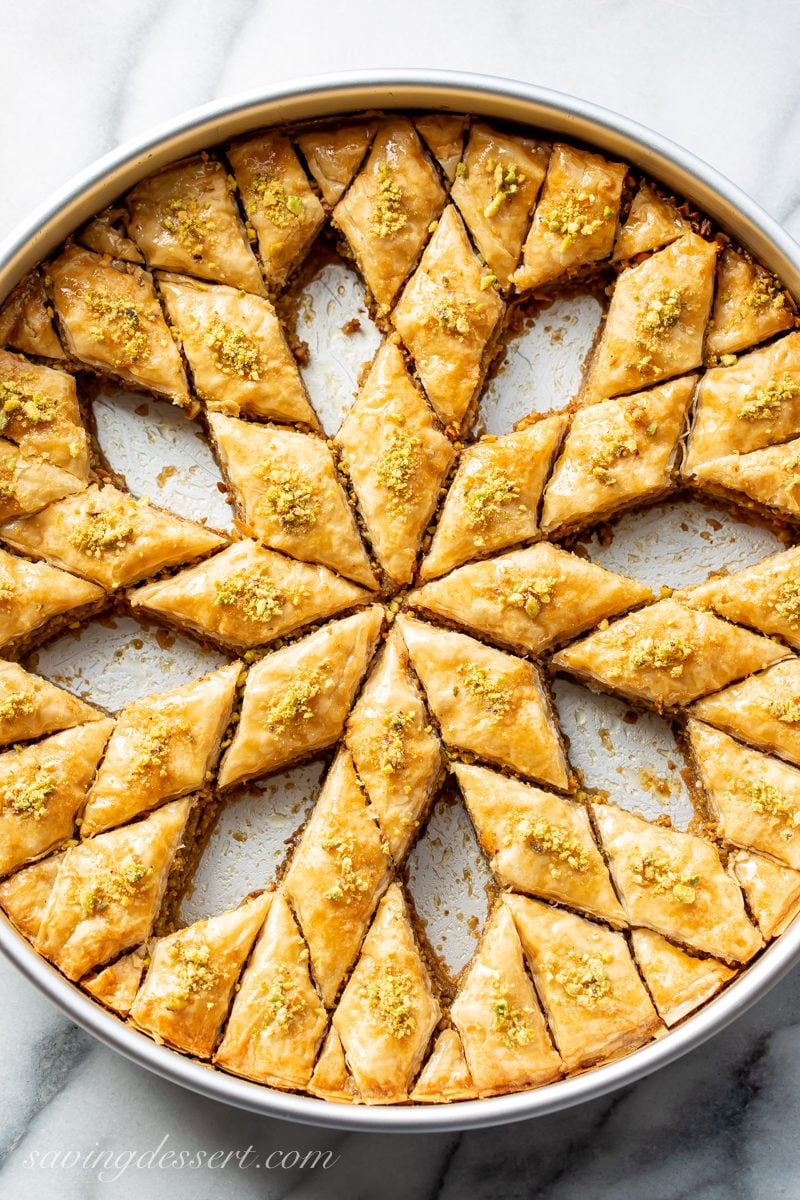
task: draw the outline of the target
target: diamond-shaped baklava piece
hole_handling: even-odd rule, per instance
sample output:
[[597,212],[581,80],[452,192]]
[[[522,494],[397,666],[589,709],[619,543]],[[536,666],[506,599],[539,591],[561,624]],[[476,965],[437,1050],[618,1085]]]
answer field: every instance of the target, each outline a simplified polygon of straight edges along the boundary
[[541,522],[543,531],[547,532],[602,519],[631,505],[653,500],[667,492],[672,485],[688,409],[697,376],[688,376],[632,396],[607,400],[579,410],[575,415],[545,492]]
[[290,864],[282,889],[292,907],[309,948],[312,975],[325,1005],[330,1008],[335,1001],[340,985],[355,959],[374,908],[389,879],[389,861],[374,812],[361,788],[348,751],[341,750],[333,762],[314,809]]
[[333,223],[344,234],[381,316],[388,312],[407,275],[413,267],[429,234],[431,224],[438,218],[446,198],[436,171],[429,159],[411,122],[402,116],[381,123],[364,166],[334,210]]
[[800,771],[771,756],[745,746],[719,730],[692,719],[687,726],[691,749],[706,799],[720,835],[733,844],[762,851],[800,871]]
[[702,364],[703,339],[711,307],[718,245],[687,232],[667,247],[658,251],[641,264],[624,269],[618,277],[601,337],[590,363],[583,396],[589,404],[622,393],[634,392],[653,384],[695,369]]
[[422,537],[437,505],[440,490],[454,456],[453,449],[409,375],[401,352],[394,340],[387,340],[381,347],[337,437],[376,557],[387,574],[395,583],[410,583]]
[[360,1098],[355,1081],[348,1069],[340,1039],[335,1029],[331,1026],[326,1037],[307,1089],[311,1094],[335,1103],[360,1103]]
[[800,658],[793,657],[699,701],[691,707],[693,715],[763,750],[773,752],[793,762],[800,763]]
[[451,192],[486,264],[487,288],[495,283],[505,289],[518,263],[536,199],[545,176],[550,147],[528,138],[511,136],[480,123],[472,126],[464,159],[457,167]]
[[525,969],[522,946],[510,910],[501,901],[491,915],[483,932],[480,945],[468,968],[452,1005],[451,1016],[461,1037],[468,1066],[478,1095],[484,1097],[544,1085],[562,1075],[562,1063],[550,1040],[536,993]]
[[340,736],[354,696],[363,677],[381,629],[383,610],[377,605],[352,616],[327,624],[321,629],[265,657],[250,669],[246,679],[242,708],[231,745],[224,754],[219,773],[219,784],[223,787],[266,773],[332,745]]
[[742,454],[735,453],[725,457],[696,465],[693,471],[693,482],[699,485],[700,489],[712,495],[720,495],[760,511],[765,510],[769,516],[781,515],[796,518],[800,515],[800,437],[791,441]]
[[796,648],[800,648],[800,547],[794,547],[763,560],[755,565],[729,575],[721,575],[710,578],[707,582],[677,593],[677,597],[690,606],[712,611],[732,621],[750,626],[764,633],[778,636]]
[[26,353],[59,360],[65,356],[53,326],[44,281],[37,270],[24,277],[10,293],[0,308],[0,346],[6,346]]
[[335,460],[323,439],[275,426],[263,426],[213,413],[208,420],[224,468],[251,533],[267,545],[304,561],[318,562],[366,586],[374,586],[374,577],[338,475]]
[[528,548],[460,567],[447,576],[434,580],[409,593],[408,602],[412,607],[467,627],[470,631],[522,654],[538,654],[548,647],[652,598],[650,588],[633,579],[615,574],[545,541]]
[[462,155],[467,119],[465,115],[438,112],[415,118],[415,126],[441,167],[446,178],[452,183],[456,175],[456,170]]
[[513,914],[528,963],[557,1048],[567,1070],[582,1070],[629,1052],[663,1032],[663,1026],[636,969],[623,934],[557,908],[520,896],[509,896],[504,900]]
[[310,977],[308,950],[300,934],[285,897],[279,892],[274,896],[266,922],[238,987],[223,1039],[214,1057],[215,1064],[243,1077],[268,1085],[285,1088],[306,1088],[309,1082],[319,1047],[328,1024],[328,1018]]
[[614,245],[623,184],[627,173],[627,166],[565,144],[555,144],[553,149],[542,191],[524,247],[522,264],[512,278],[519,291],[533,289],[608,257]]
[[556,668],[627,698],[644,701],[659,710],[680,706],[787,657],[789,650],[775,642],[732,625],[708,613],[690,609],[672,599],[666,599],[622,618],[558,652],[552,660]]
[[633,199],[628,215],[615,240],[612,257],[614,261],[627,260],[641,254],[658,249],[674,241],[690,228],[672,203],[661,196],[648,183],[642,183]]
[[52,502],[77,493],[85,486],[74,474],[45,461],[35,453],[22,448],[0,437],[0,522],[37,512]]
[[121,710],[102,764],[88,797],[81,828],[82,837],[87,837],[122,823],[170,799],[201,789],[209,780],[231,712],[241,667],[239,663],[233,663],[188,684],[134,701]]
[[269,132],[230,145],[226,153],[234,173],[249,225],[256,235],[265,275],[271,290],[279,289],[303,259],[325,219],[325,213],[310,184],[290,141],[279,133]]
[[410,1099],[416,1103],[445,1103],[475,1098],[477,1092],[468,1067],[460,1038],[454,1029],[445,1029],[436,1040],[434,1048],[424,1066],[410,1095]]
[[111,206],[100,213],[76,232],[75,239],[82,246],[98,253],[126,262],[144,264],[144,257],[134,241],[127,236],[127,211],[122,206]]
[[423,685],[429,705],[441,729],[442,739],[451,747],[466,751],[532,778],[565,789],[570,786],[571,779],[563,747],[541,677],[532,663],[492,648],[466,635],[445,630],[407,616],[399,617],[397,623],[409,652],[412,664]]
[[713,958],[698,958],[673,945],[659,934],[647,929],[635,929],[631,936],[634,955],[660,1016],[668,1027],[672,1027],[714,996],[735,973],[731,968]]
[[172,802],[145,819],[92,838],[66,851],[44,910],[35,948],[71,979],[78,979],[92,969],[145,942],[151,933],[162,900],[172,862],[179,845],[193,801],[187,798]]
[[196,393],[205,400],[209,409],[217,409],[233,416],[240,413],[285,422],[297,422],[316,427],[317,421],[309,402],[296,364],[272,305],[264,298],[243,293],[227,286],[203,284],[176,276],[159,277],[159,287],[191,368]]
[[16,655],[24,651],[37,631],[44,633],[44,626],[53,627],[54,618],[68,616],[70,621],[78,621],[105,603],[106,594],[103,589],[87,581],[43,563],[32,562],[0,549],[0,645],[6,655]]
[[265,286],[231,191],[230,181],[220,161],[204,155],[181,162],[145,179],[128,194],[125,202],[129,213],[128,230],[144,256],[148,266],[188,274],[215,281],[258,294],[265,294]]
[[458,764],[453,767],[482,848],[489,858],[492,871],[503,885],[572,907],[622,928],[627,924],[625,914],[615,895],[607,869],[594,838],[587,810],[584,805],[506,777],[483,767]]
[[375,120],[361,123],[339,125],[332,127],[324,125],[300,134],[295,139],[311,174],[319,187],[324,203],[331,207],[337,203],[351,182],[364,157],[377,128]]
[[156,940],[150,950],[150,961],[144,981],[131,1008],[130,1015],[133,1024],[164,1043],[201,1058],[210,1058],[227,1015],[237,981],[270,905],[271,895],[264,893],[246,901],[238,908],[198,922]]
[[794,324],[794,316],[786,294],[775,277],[731,248],[727,246],[720,257],[714,305],[705,343],[706,358],[712,361],[725,355],[737,353],[759,343]]
[[291,559],[245,538],[203,562],[163,580],[145,584],[132,591],[128,598],[133,608],[166,620],[229,648],[240,651],[263,645],[294,632],[309,624],[370,599],[371,594],[322,566]]
[[648,927],[679,943],[729,962],[746,962],[761,948],[761,940],[747,916],[740,891],[723,869],[716,846],[700,837],[655,824],[611,804],[594,803],[593,814],[615,885],[631,924]]
[[542,419],[521,430],[497,437],[489,435],[465,450],[441,511],[430,549],[420,568],[420,576],[425,579],[441,575],[468,560],[534,537],[538,531],[538,511],[543,488],[567,423],[567,417],[563,414]]
[[52,504],[37,514],[7,522],[0,529],[0,538],[17,550],[47,560],[56,566],[88,579],[109,590],[132,584],[167,567],[190,561],[224,545],[223,537],[204,527],[151,506],[145,497],[138,500],[110,485],[92,486],[75,496]]
[[433,994],[427,970],[416,942],[400,886],[395,883],[390,887],[381,901],[356,964],[333,1016],[333,1020],[362,1101],[368,1104],[404,1103],[440,1017],[439,1005]]
[[146,962],[146,947],[141,947],[96,972],[92,972],[80,981],[80,986],[106,1007],[124,1017],[128,1016],[140,985]]
[[505,309],[504,303],[494,289],[483,285],[486,275],[471,246],[466,231],[453,204],[447,206],[423,254],[420,264],[404,290],[390,318],[413,356],[419,377],[435,409],[444,422],[458,429],[469,413],[483,381],[494,344],[494,338]]
[[39,456],[46,462],[71,473],[83,484],[87,483],[89,468],[88,444],[86,433],[81,423],[75,382],[72,376],[63,371],[30,362],[20,356],[0,351],[0,434],[26,452]]
[[28,673],[15,663],[0,660],[0,745],[29,740],[57,731],[85,723],[104,719],[104,714],[41,677]]
[[114,725],[113,720],[105,719],[87,723],[50,736],[32,745],[14,749],[0,755],[0,875],[45,854],[72,836],[77,813],[84,803],[98,763]]
[[427,811],[442,776],[443,762],[439,740],[430,724],[430,718],[409,666],[408,653],[399,631],[395,630],[388,638],[368,677],[357,703],[347,722],[345,738],[360,779],[375,810],[395,863],[401,862]]
[[42,918],[65,855],[63,851],[21,869],[0,882],[0,906],[14,926],[31,941],[35,940],[41,927]]
[[55,308],[68,350],[81,363],[118,378],[131,385],[165,395],[179,405],[190,406],[187,380],[178,350],[155,294],[152,275],[133,265],[124,265],[76,246],[70,246],[48,266]]
[[782,933],[800,911],[800,873],[778,864],[760,854],[738,850],[730,858],[729,867],[734,877],[743,890],[748,906],[756,921],[764,939],[768,941]]

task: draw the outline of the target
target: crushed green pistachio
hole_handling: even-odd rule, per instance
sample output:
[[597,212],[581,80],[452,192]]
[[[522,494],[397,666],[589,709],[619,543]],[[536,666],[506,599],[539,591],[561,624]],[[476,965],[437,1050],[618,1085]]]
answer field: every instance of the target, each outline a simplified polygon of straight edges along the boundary
[[447,295],[435,303],[433,313],[434,319],[439,328],[446,332],[464,337],[470,333],[470,327],[469,315],[474,306],[470,301],[457,297]]
[[253,574],[245,570],[240,571],[223,580],[217,581],[215,588],[214,605],[221,607],[234,606],[245,616],[251,620],[261,622],[268,622],[282,613],[285,597],[279,593],[266,570],[263,569]]
[[411,975],[398,967],[395,963],[387,961],[373,971],[371,978],[362,987],[362,993],[390,1036],[398,1040],[411,1036],[417,1028],[414,981]]
[[800,722],[800,695],[796,695],[789,697],[770,701],[766,706],[768,712],[779,721],[788,724]]
[[504,607],[522,609],[530,619],[536,619],[540,614],[543,607],[551,603],[553,594],[557,581],[554,577],[527,577],[518,576],[505,578],[501,584],[500,597]]
[[0,604],[5,604],[14,599],[18,593],[18,588],[14,581],[8,578],[0,578]]
[[4,432],[13,420],[33,425],[45,424],[53,421],[58,411],[58,406],[55,400],[39,391],[22,377],[17,379],[0,381],[0,433]]
[[369,224],[370,235],[374,238],[384,238],[400,231],[408,222],[404,201],[404,190],[392,177],[387,163],[381,161],[377,170],[378,179],[377,194],[373,203],[373,209]]
[[228,325],[217,319],[211,326],[205,336],[205,344],[211,349],[218,366],[224,372],[255,383],[261,378],[261,356],[258,342],[241,327]]
[[502,675],[493,676],[487,668],[461,664],[457,669],[457,675],[463,682],[471,699],[487,712],[496,718],[504,716],[510,708],[512,695],[510,688]]
[[785,307],[786,299],[778,280],[766,274],[757,273],[745,298],[745,303],[749,308],[760,309],[769,305],[776,309]]
[[654,370],[653,355],[660,350],[668,334],[678,323],[681,317],[683,306],[683,290],[679,288],[661,288],[656,291],[637,317],[635,341],[641,355],[635,365],[640,372],[645,373]]
[[536,853],[550,856],[555,860],[550,869],[550,873],[557,878],[563,873],[561,864],[574,872],[585,873],[590,869],[591,861],[585,849],[568,828],[553,823],[541,818],[534,818],[530,816],[519,816],[510,821],[502,844],[507,847],[517,844],[527,844]]
[[462,179],[466,179],[468,175],[468,170],[467,165],[463,162],[458,162],[456,169],[456,176]]
[[399,709],[382,714],[380,732],[373,735],[371,742],[372,756],[377,763],[381,774],[391,775],[401,770],[405,764],[406,754],[405,745],[408,727],[414,720],[414,711],[405,712]]
[[310,703],[319,693],[329,673],[328,665],[324,663],[311,670],[306,672],[293,682],[280,698],[265,704],[265,723],[272,732],[284,728],[298,718],[309,720],[315,716]]
[[613,469],[620,459],[634,456],[638,454],[638,446],[635,438],[616,435],[606,435],[602,441],[600,447],[589,457],[589,473],[604,484],[609,484],[615,481]]
[[414,479],[420,465],[422,444],[419,438],[403,430],[391,430],[385,446],[378,461],[377,472],[380,482],[392,494],[388,506],[391,513],[396,516],[402,516],[407,512],[414,493]]
[[464,500],[468,525],[473,527],[487,524],[502,513],[510,502],[519,498],[519,486],[505,471],[495,467],[490,467],[465,483]]
[[629,660],[631,668],[644,669],[668,670],[671,677],[677,678],[681,676],[685,663],[695,651],[696,647],[691,640],[678,633],[659,639],[653,636],[647,636],[630,647]]
[[800,581],[792,579],[787,579],[780,584],[770,606],[781,617],[793,624],[800,623]]
[[589,237],[595,234],[615,213],[607,204],[600,215],[593,215],[592,210],[597,203],[597,196],[593,193],[580,192],[566,198],[549,212],[545,218],[546,225],[549,231],[562,236],[560,251],[563,255],[581,237]]
[[795,827],[800,824],[800,811],[796,803],[784,792],[772,785],[764,782],[748,780],[742,784],[742,789],[753,809],[762,816],[766,816]]
[[101,558],[105,552],[118,553],[134,538],[135,533],[133,525],[121,511],[101,510],[87,515],[80,525],[68,534],[68,540],[77,549],[92,558]]
[[360,896],[367,891],[370,885],[367,874],[355,870],[354,861],[357,848],[355,840],[351,835],[334,830],[321,840],[321,847],[335,859],[338,875],[337,883],[323,893],[325,899],[338,902]]
[[171,747],[177,738],[188,735],[191,741],[191,734],[188,722],[175,714],[164,714],[152,711],[144,716],[137,738],[138,752],[130,767],[131,776],[151,775],[155,774],[164,779],[168,774],[168,762]]
[[493,1015],[493,1028],[507,1049],[512,1050],[528,1045],[537,1039],[537,1031],[533,1024],[534,1010],[530,1007],[523,1008],[515,1006],[509,998],[501,978],[496,978],[493,983],[490,999],[490,1005]]
[[491,219],[498,213],[506,201],[511,199],[519,190],[519,186],[525,182],[526,178],[525,174],[518,170],[517,164],[513,163],[505,169],[499,161],[496,165],[487,164],[487,168],[493,177],[494,194],[483,210],[484,218]]
[[287,193],[285,186],[274,173],[268,172],[253,178],[249,187],[256,199],[247,203],[246,210],[250,216],[259,209],[278,229],[286,229],[302,220],[305,214],[305,207],[302,198]]
[[695,902],[697,894],[696,890],[701,878],[698,874],[691,873],[687,870],[676,870],[667,856],[660,849],[642,854],[637,852],[629,864],[632,876],[640,887],[649,889],[657,896],[670,895],[682,904],[691,904]]
[[17,717],[30,715],[35,711],[37,706],[34,697],[23,692],[17,691],[9,691],[0,700],[0,721],[7,721]]
[[45,772],[39,777],[17,781],[8,785],[0,794],[0,808],[7,809],[19,816],[31,816],[38,820],[45,816],[50,796],[56,791],[56,781],[51,772]]
[[202,211],[195,195],[171,198],[164,206],[164,214],[160,221],[162,228],[173,235],[193,259],[201,259],[205,244],[213,224],[207,212]]
[[128,908],[134,899],[153,886],[153,868],[143,863],[130,855],[119,865],[99,874],[93,882],[79,892],[79,904],[83,917],[87,918],[105,910],[112,903],[118,903],[121,907]]
[[491,273],[484,275],[480,278],[479,289],[481,292],[486,291],[496,285],[498,281],[497,276]]
[[173,965],[174,977],[174,986],[165,1001],[166,1008],[171,1011],[179,1011],[186,1007],[192,997],[198,993],[209,992],[219,978],[211,963],[211,948],[207,943],[188,937],[174,944],[173,948],[177,955]]
[[737,415],[739,419],[751,421],[769,419],[777,415],[784,402],[797,400],[800,396],[800,379],[785,372],[781,379],[772,381],[764,387],[747,394],[743,405]]
[[265,465],[254,472],[265,482],[262,498],[257,507],[258,512],[275,518],[284,529],[293,533],[302,532],[316,525],[318,504],[312,483],[301,475],[297,470]]
[[110,343],[117,351],[121,360],[131,366],[150,356],[150,337],[145,323],[154,318],[147,314],[143,305],[132,300],[113,295],[105,289],[89,289],[83,295],[84,303],[98,319],[98,323],[90,328],[89,332],[94,341]]
[[305,998],[300,995],[294,985],[288,968],[280,967],[271,980],[262,984],[264,995],[264,1011],[260,1024],[253,1033],[272,1035],[278,1031],[282,1033],[289,1033],[308,1008]]
[[780,466],[790,477],[787,487],[792,488],[800,486],[800,455],[794,454],[781,461]]
[[558,956],[548,955],[546,969],[548,977],[559,985],[567,995],[582,1007],[589,1009],[596,1009],[607,1003],[611,996],[613,989],[607,968],[610,956],[598,953],[580,952],[567,950],[560,952]]

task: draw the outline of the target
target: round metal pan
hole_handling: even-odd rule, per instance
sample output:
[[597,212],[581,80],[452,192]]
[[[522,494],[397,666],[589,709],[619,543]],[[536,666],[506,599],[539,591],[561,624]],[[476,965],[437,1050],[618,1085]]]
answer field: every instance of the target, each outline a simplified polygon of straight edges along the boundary
[[[270,125],[374,108],[449,110],[509,121],[591,144],[640,168],[690,200],[744,244],[800,296],[800,246],[734,184],[688,152],[639,124],[582,100],[518,82],[485,76],[415,69],[391,74],[367,73],[309,78],[216,102],[164,123],[145,137],[122,146],[73,178],[0,245],[0,299],[69,233],[147,175],[170,162],[237,135]],[[520,1120],[566,1108],[631,1083],[696,1048],[751,1006],[800,959],[800,920],[778,939],[719,996],[664,1037],[619,1060],[546,1087],[501,1097],[437,1106],[370,1107],[341,1105],[275,1091],[221,1072],[157,1045],[110,1014],[43,960],[0,913],[0,951],[73,1020],[108,1045],[143,1066],[197,1093],[265,1115],[322,1126],[389,1132],[426,1132],[479,1127]]]

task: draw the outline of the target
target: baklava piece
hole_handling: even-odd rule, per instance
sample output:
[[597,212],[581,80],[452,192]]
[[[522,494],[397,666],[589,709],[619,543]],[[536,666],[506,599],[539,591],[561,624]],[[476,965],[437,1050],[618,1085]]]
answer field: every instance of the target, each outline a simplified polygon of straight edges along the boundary
[[535,289],[605,258],[611,254],[616,234],[622,190],[627,172],[627,166],[565,144],[556,144],[553,148],[542,190],[530,231],[525,242],[522,264],[512,277],[518,290]]
[[4,655],[18,655],[26,649],[36,632],[54,631],[58,617],[69,623],[78,622],[105,604],[106,594],[103,589],[85,580],[43,563],[29,561],[0,549],[0,646]]
[[0,350],[0,435],[18,445],[25,453],[39,456],[45,462],[69,472],[84,486],[88,481],[89,463],[87,434],[81,424],[75,380],[67,372],[32,363],[17,355]]
[[660,1016],[668,1027],[672,1027],[709,1000],[735,975],[734,970],[713,958],[698,958],[673,945],[659,934],[647,929],[635,929],[631,936],[634,955]]
[[607,868],[596,844],[586,808],[581,804],[517,781],[480,766],[456,764],[453,768],[481,846],[497,879],[505,886],[566,905],[621,928],[627,925],[625,914],[614,892]]
[[441,430],[409,375],[399,346],[389,339],[381,347],[337,438],[376,557],[393,583],[410,583],[422,537],[436,509],[442,485],[455,455],[451,443]]
[[788,298],[780,283],[774,276],[730,247],[726,247],[720,256],[714,305],[706,338],[705,351],[707,361],[714,362],[724,356],[736,354],[771,337],[794,324],[794,315]]
[[241,540],[201,563],[162,580],[142,585],[129,594],[128,600],[135,611],[144,611],[237,652],[266,644],[372,598],[372,594],[318,564],[302,562],[270,550],[249,539]]
[[692,715],[761,749],[800,764],[800,658],[792,657],[754,676],[698,701],[692,708]]
[[628,1053],[665,1031],[664,1027],[640,979],[623,934],[557,908],[520,896],[508,896],[505,901],[512,913],[557,1048],[567,1071],[583,1070]]
[[41,927],[43,915],[65,854],[61,852],[50,856],[21,869],[0,882],[0,906],[16,929],[31,941],[35,940]]
[[613,261],[625,261],[645,253],[662,248],[689,231],[690,227],[670,201],[661,197],[648,183],[642,183],[633,199],[628,215],[615,240],[612,257]]
[[419,266],[402,293],[391,319],[414,359],[419,377],[432,404],[444,423],[459,429],[471,413],[488,367],[505,304],[493,288],[483,285],[486,275],[470,244],[466,230],[453,204],[447,206],[424,252]]
[[719,495],[772,516],[785,516],[796,520],[800,515],[800,437],[791,441],[742,454],[735,454],[696,465],[693,471],[693,481],[703,491],[713,496]]
[[146,498],[136,499],[110,485],[100,487],[93,485],[77,495],[54,503],[35,515],[9,521],[0,528],[0,538],[17,550],[46,560],[55,566],[90,580],[110,591],[132,584],[163,569],[196,559],[224,545],[224,538],[200,525],[151,506]]
[[33,271],[22,279],[10,293],[0,308],[0,345],[29,354],[54,359],[64,359],[64,351],[52,325],[52,315],[42,276],[38,271]]
[[203,284],[176,276],[163,276],[157,281],[171,320],[176,328],[193,377],[195,391],[210,410],[218,410],[232,416],[246,415],[290,423],[297,422],[316,428],[318,423],[307,397],[298,369],[272,305],[264,298],[243,293],[227,286]]
[[430,709],[438,722],[444,742],[455,749],[466,751],[534,779],[566,790],[572,784],[565,753],[540,674],[534,664],[489,647],[466,635],[450,632],[404,615],[396,621],[407,647],[413,667],[421,681]]
[[223,466],[251,534],[268,546],[304,561],[318,562],[366,586],[376,586],[373,574],[339,478],[334,458],[325,442],[314,436],[274,426],[260,426],[234,418],[211,413],[208,420]]
[[591,807],[615,885],[631,924],[650,928],[670,939],[695,950],[729,962],[747,962],[762,946],[761,938],[747,917],[740,890],[724,870],[716,846],[700,837],[657,825],[611,804],[596,803]]
[[672,599],[665,599],[627,616],[559,651],[553,658],[553,666],[600,688],[633,700],[643,701],[660,711],[683,705],[787,657],[789,650],[775,642],[732,625],[708,613],[690,609]]
[[336,1103],[360,1103],[360,1097],[354,1080],[347,1067],[341,1042],[335,1028],[330,1027],[307,1089],[312,1095]]
[[231,745],[224,754],[219,773],[219,785],[224,787],[267,773],[331,746],[341,735],[354,696],[365,673],[379,635],[384,611],[376,605],[352,616],[328,624],[316,632],[266,656],[251,668],[246,678],[242,707]]
[[473,1099],[477,1096],[476,1088],[468,1067],[460,1038],[454,1029],[445,1029],[438,1036],[433,1050],[425,1064],[410,1095],[410,1099],[416,1103],[446,1103]]
[[479,636],[507,647],[517,653],[534,655],[605,620],[653,598],[650,589],[639,581],[615,574],[545,541],[528,548],[460,567],[447,576],[429,582],[409,593],[408,604],[430,615],[458,623]]
[[310,819],[303,832],[281,889],[294,911],[309,950],[312,975],[326,1008],[333,1006],[341,984],[356,957],[374,908],[389,880],[389,858],[377,822],[377,817],[359,784],[349,752],[340,750],[330,769]]
[[731,856],[729,867],[736,881],[743,891],[749,908],[766,942],[782,934],[800,911],[800,873],[778,864],[763,855],[739,850]]
[[354,177],[365,156],[377,128],[377,121],[368,121],[363,123],[347,124],[334,127],[325,126],[299,134],[295,139],[311,174],[319,187],[324,204],[332,208],[342,196]]
[[250,230],[257,240],[264,271],[271,292],[280,289],[305,256],[325,219],[325,213],[289,140],[277,132],[269,132],[229,145],[227,156],[233,170]]
[[79,492],[85,485],[73,474],[44,460],[36,454],[21,448],[11,441],[0,438],[0,522],[35,513],[53,502]]
[[74,239],[82,246],[99,254],[106,255],[121,261],[144,265],[144,257],[135,242],[127,236],[127,212],[124,207],[111,206],[100,213],[79,230]]
[[80,986],[106,1007],[123,1017],[127,1017],[137,994],[146,965],[149,960],[146,947],[141,947],[97,972],[92,972],[80,981]]
[[430,549],[420,568],[421,578],[428,579],[441,575],[469,560],[535,537],[539,530],[538,511],[544,485],[567,425],[568,418],[562,414],[537,421],[525,429],[497,437],[489,434],[463,452],[457,472],[444,501]]
[[435,169],[429,159],[411,122],[401,116],[383,122],[379,128],[364,166],[333,211],[333,222],[346,238],[361,273],[376,303],[379,315],[387,314],[405,279],[414,266],[429,235],[431,224],[439,217],[446,198]]
[[15,663],[0,660],[0,745],[31,740],[41,736],[88,722],[103,720],[105,715],[76,697],[41,677],[31,674]]
[[210,774],[219,754],[221,741],[229,721],[241,668],[239,663],[233,663],[190,683],[162,693],[135,700],[122,709],[98,774],[89,794],[82,821],[81,835],[87,837],[123,823],[169,800],[201,789],[209,782]]
[[150,949],[150,961],[144,981],[130,1010],[130,1018],[134,1025],[153,1036],[159,1044],[164,1043],[200,1058],[210,1058],[227,1015],[237,981],[270,905],[271,894],[263,893],[244,902],[238,908],[196,923],[156,940]]
[[48,265],[55,308],[68,350],[80,363],[121,380],[133,387],[164,395],[183,408],[192,406],[186,377],[179,352],[155,294],[152,275],[131,264],[126,265],[73,245]]
[[462,157],[465,133],[468,121],[467,116],[442,112],[429,114],[415,119],[414,123],[417,130],[438,162],[448,182],[452,183],[455,178],[458,165]]
[[367,1104],[405,1103],[441,1014],[422,956],[417,946],[400,886],[394,882],[382,899],[356,964],[333,1016],[333,1021],[362,1101]]
[[266,294],[264,282],[241,220],[225,169],[219,161],[204,154],[172,166],[143,180],[127,195],[128,232],[144,255],[148,267],[183,273],[222,283],[259,295]]
[[237,990],[223,1039],[214,1057],[215,1064],[237,1075],[279,1088],[302,1089],[308,1087],[321,1041],[328,1026],[328,1017],[310,977],[309,954],[284,896],[279,892],[274,897],[263,929]]
[[710,578],[707,582],[677,593],[677,597],[690,606],[712,611],[729,620],[752,627],[763,633],[780,637],[796,649],[800,648],[800,547],[794,547],[763,560],[755,565],[729,575],[721,575]]

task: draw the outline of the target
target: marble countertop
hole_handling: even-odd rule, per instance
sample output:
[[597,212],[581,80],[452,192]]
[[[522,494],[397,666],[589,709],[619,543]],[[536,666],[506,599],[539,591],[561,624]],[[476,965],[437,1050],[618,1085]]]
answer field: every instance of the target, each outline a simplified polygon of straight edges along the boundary
[[[443,0],[349,0],[346,6],[319,0],[279,6],[264,0],[143,0],[135,5],[119,0],[29,0],[4,12],[0,90],[0,238],[79,168],[150,125],[209,99],[300,75],[360,68],[441,67],[510,76],[579,95],[635,118],[683,144],[737,182],[793,234],[800,237],[800,110],[797,69],[800,11],[798,0],[599,0],[497,0],[454,5]],[[732,1027],[682,1061],[633,1087],[570,1111],[521,1125],[461,1134],[400,1137],[318,1131],[241,1113],[183,1091],[133,1066],[80,1031],[5,962],[0,959],[0,1011],[3,1023],[3,1085],[0,1089],[0,1194],[16,1197],[193,1197],[225,1193],[234,1200],[260,1196],[490,1200],[514,1197],[691,1200],[776,1200],[800,1195],[800,1006],[797,970]],[[211,1168],[162,1169],[125,1163],[162,1145],[187,1154],[225,1152]],[[328,1168],[291,1166],[309,1150],[331,1150]],[[254,1167],[270,1155],[271,1170]]]

